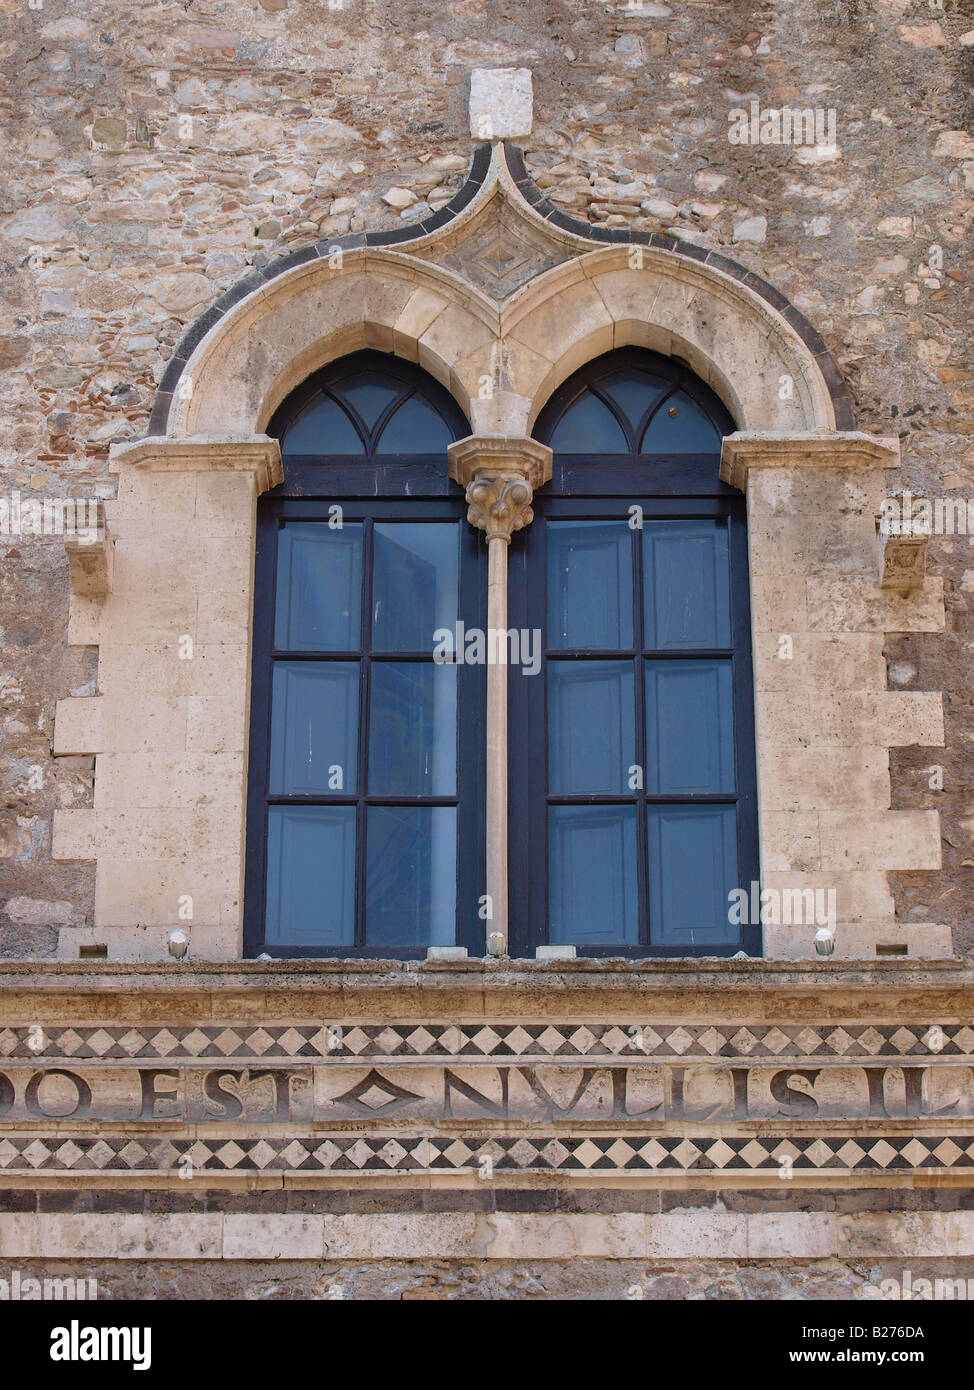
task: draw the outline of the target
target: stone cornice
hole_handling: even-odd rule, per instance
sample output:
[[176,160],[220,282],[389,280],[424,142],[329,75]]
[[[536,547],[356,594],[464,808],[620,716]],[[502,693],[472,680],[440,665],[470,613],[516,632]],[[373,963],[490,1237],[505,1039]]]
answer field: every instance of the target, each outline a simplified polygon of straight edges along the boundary
[[284,481],[279,441],[264,435],[242,437],[201,435],[187,438],[165,438],[153,436],[113,446],[110,455],[110,469],[117,472],[123,463],[149,471],[173,471],[206,472],[218,470],[253,472],[259,493]]
[[450,477],[466,488],[476,477],[498,476],[523,479],[535,490],[551,479],[552,449],[530,438],[515,438],[481,435],[473,435],[455,442],[448,447]]
[[362,1016],[409,1019],[599,1019],[636,1013],[636,1021],[654,1018],[731,1021],[747,1018],[789,1022],[880,1018],[943,1025],[969,1019],[974,1008],[974,967],[960,958],[931,961],[890,960],[854,962],[702,959],[692,965],[680,960],[589,959],[552,963],[489,958],[444,962],[349,960],[151,963],[11,962],[0,963],[0,1019],[12,1024],[42,1018],[46,1010],[60,1018],[111,1020],[118,1023],[186,1014],[198,1021],[285,1016],[349,1020]]
[[739,432],[725,437],[722,445],[720,477],[725,482],[746,492],[748,471],[753,468],[804,468],[891,469],[900,465],[899,439],[874,436],[861,431],[845,432],[822,432],[816,433]]

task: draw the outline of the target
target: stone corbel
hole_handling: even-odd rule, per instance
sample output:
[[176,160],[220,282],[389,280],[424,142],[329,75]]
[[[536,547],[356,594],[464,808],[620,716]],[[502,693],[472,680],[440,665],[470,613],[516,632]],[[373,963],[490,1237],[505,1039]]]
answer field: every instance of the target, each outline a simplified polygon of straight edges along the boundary
[[922,536],[884,534],[883,541],[880,574],[881,587],[905,595],[922,590],[924,583],[928,537]]
[[[529,525],[534,517],[531,505],[534,489],[551,479],[552,449],[529,438],[470,436],[449,446],[450,476],[465,488],[469,523],[484,532],[488,545],[488,631],[507,632],[507,571],[508,549],[512,533]],[[508,762],[506,641],[488,642],[488,649],[496,652],[500,659],[488,664],[486,737],[487,751],[486,819],[487,823],[486,863],[488,906],[487,955],[508,955]]]
[[71,588],[75,595],[85,598],[96,598],[103,597],[111,592],[113,586],[115,541],[104,524],[95,540],[84,540],[78,537],[65,538],[64,545],[68,557]]

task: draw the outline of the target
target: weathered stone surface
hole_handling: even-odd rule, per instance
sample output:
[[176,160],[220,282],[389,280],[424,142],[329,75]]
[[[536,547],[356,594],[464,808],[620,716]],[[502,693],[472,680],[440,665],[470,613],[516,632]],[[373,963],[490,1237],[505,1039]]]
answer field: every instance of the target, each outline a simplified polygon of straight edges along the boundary
[[471,135],[480,140],[494,140],[530,136],[533,122],[533,90],[531,68],[474,68],[470,78],[469,125]]

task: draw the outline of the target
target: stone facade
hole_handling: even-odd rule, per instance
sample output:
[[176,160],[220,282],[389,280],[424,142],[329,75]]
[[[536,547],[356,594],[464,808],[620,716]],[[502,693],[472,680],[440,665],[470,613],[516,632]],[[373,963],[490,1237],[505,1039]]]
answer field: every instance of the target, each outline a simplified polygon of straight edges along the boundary
[[[972,490],[969,229],[974,168],[970,97],[974,23],[960,3],[582,3],[509,17],[476,0],[446,6],[227,4],[199,12],[2,3],[11,104],[3,246],[3,567],[0,978],[0,1262],[82,1262],[114,1293],[164,1290],[178,1298],[206,1285],[250,1297],[869,1297],[887,1271],[966,1273],[974,1254],[968,1195],[974,1152],[971,943],[969,537],[935,533],[921,550],[883,541],[876,524],[889,491],[965,501]],[[242,876],[255,497],[280,479],[279,449],[263,432],[281,399],[317,366],[366,345],[416,360],[455,394],[482,449],[521,447],[550,392],[591,357],[629,343],[682,357],[723,397],[738,426],[723,448],[722,477],[748,494],[763,881],[786,889],[838,888],[835,962],[817,960],[808,931],[768,925],[762,962],[450,962],[241,963]],[[60,499],[108,502],[96,542],[11,529],[12,516]],[[828,141],[776,144],[774,120],[787,105],[836,122]],[[190,935],[190,959],[174,965],[164,943],[177,924]]]

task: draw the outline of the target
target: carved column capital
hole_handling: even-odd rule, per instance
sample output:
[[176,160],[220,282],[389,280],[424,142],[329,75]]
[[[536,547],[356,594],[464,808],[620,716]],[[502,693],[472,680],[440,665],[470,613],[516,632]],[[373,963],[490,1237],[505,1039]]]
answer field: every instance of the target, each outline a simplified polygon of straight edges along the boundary
[[533,518],[531,506],[534,489],[551,479],[551,449],[532,439],[485,436],[470,436],[449,446],[450,476],[466,488],[469,523],[485,532],[487,540],[500,539],[509,542],[513,532],[530,524]]
[[474,478],[467,486],[468,520],[471,525],[484,531],[488,541],[499,538],[509,542],[513,532],[530,524],[533,519],[531,504],[534,489],[523,478],[492,474],[488,476]]

